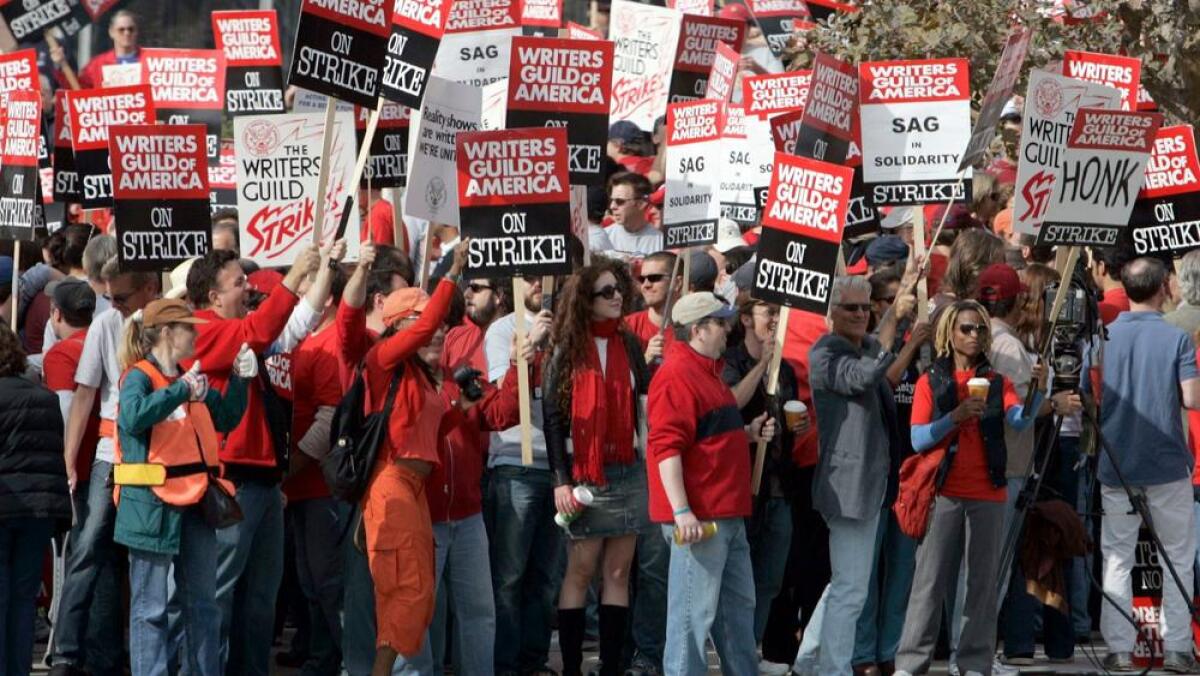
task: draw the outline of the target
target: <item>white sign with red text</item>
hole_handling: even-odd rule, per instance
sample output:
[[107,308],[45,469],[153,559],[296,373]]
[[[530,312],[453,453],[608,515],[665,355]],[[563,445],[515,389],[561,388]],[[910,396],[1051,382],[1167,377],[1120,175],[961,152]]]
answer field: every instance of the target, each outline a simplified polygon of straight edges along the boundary
[[655,120],[665,114],[669,96],[669,88],[680,32],[682,13],[676,10],[642,4],[628,0],[613,0],[611,7],[609,34],[614,46],[614,60],[611,115],[610,122],[629,120],[645,131],[652,131]]

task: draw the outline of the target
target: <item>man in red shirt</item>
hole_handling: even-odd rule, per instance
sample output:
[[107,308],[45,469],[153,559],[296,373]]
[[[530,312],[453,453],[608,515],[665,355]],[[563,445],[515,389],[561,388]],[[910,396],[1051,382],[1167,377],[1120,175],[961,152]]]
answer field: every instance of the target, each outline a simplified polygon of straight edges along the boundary
[[[104,82],[103,66],[136,63],[140,60],[140,50],[138,41],[139,29],[137,16],[129,10],[117,10],[110,19],[108,32],[114,48],[95,57],[78,73],[79,86],[84,89],[102,87]],[[56,68],[60,70],[67,62],[65,52],[60,44],[50,49],[50,56]],[[69,85],[60,72],[58,78],[62,86]]]
[[764,413],[745,427],[733,393],[721,378],[722,358],[734,310],[708,291],[684,295],[671,311],[678,339],[669,349],[666,360],[651,382],[648,401],[649,433],[647,459],[650,518],[662,526],[664,539],[672,540],[664,666],[667,673],[704,673],[707,669],[706,643],[710,630],[726,673],[753,674],[758,672],[753,614],[755,591],[745,520],[752,512],[749,442],[771,439],[776,424]]
[[1121,279],[1121,273],[1125,265],[1136,257],[1129,246],[1118,245],[1113,247],[1097,248],[1092,250],[1093,259],[1091,269],[1092,278],[1103,294],[1098,304],[1102,323],[1106,326],[1114,321],[1120,313],[1130,311],[1130,302]]
[[[59,341],[43,357],[43,372],[46,386],[58,395],[65,425],[69,416],[70,406],[76,389],[75,374],[82,354],[84,343],[96,304],[96,295],[86,281],[68,278],[47,285],[47,293],[52,300],[49,323]],[[99,434],[99,400],[93,406],[92,414],[88,419],[78,455],[75,459],[75,473],[77,481],[88,482]]]
[[662,358],[665,350],[674,340],[673,331],[668,330],[665,334],[661,331],[668,295],[678,299],[682,288],[682,275],[677,276],[674,281],[674,290],[668,294],[673,269],[677,256],[669,251],[660,251],[646,257],[643,261],[639,273],[636,277],[646,308],[641,311],[630,314],[625,319],[626,324],[640,341],[644,350],[646,363],[652,367]]

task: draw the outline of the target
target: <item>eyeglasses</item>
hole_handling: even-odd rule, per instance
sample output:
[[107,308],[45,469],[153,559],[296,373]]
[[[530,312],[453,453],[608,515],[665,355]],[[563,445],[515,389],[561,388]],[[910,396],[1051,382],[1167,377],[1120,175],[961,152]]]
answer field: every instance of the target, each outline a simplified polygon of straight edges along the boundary
[[965,335],[974,335],[979,336],[987,334],[989,329],[986,324],[964,323],[957,326],[959,332]]
[[871,309],[870,303],[841,303],[837,305],[843,310],[850,313],[859,312],[868,313]]
[[652,284],[656,284],[666,279],[667,275],[659,273],[643,275],[636,276],[639,284],[644,284],[648,282]]
[[609,206],[614,205],[618,207],[622,207],[626,204],[630,202],[634,202],[642,200],[639,198],[614,198],[609,198]]
[[488,291],[492,290],[492,287],[487,285],[476,283],[470,283],[466,286],[468,290],[473,293],[480,293],[484,291]]
[[618,287],[610,284],[605,286],[598,290],[594,291],[591,295],[592,299],[603,298],[606,300],[612,300],[619,292]]
[[124,26],[122,27],[115,27],[114,30],[120,33],[136,33],[138,29],[134,26]]

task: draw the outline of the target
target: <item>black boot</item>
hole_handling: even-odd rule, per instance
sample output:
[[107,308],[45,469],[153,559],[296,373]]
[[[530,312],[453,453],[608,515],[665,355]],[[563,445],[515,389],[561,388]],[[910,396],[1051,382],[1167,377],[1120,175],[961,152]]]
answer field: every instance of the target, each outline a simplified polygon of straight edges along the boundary
[[584,638],[586,622],[586,612],[584,608],[565,609],[559,608],[558,613],[558,622],[559,640],[563,665],[562,676],[581,676],[582,655],[582,646]]
[[627,628],[628,608],[623,606],[601,605],[599,611],[599,654],[601,665],[600,676],[618,676],[622,673],[621,664],[624,640]]

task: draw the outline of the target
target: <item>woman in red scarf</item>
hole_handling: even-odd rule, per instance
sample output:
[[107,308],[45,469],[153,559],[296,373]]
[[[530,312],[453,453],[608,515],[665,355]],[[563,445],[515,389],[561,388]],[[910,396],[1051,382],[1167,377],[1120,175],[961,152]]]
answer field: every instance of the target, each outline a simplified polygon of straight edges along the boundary
[[[622,262],[601,257],[597,262],[576,272],[565,284],[553,333],[555,350],[544,378],[544,426],[550,467],[554,475],[557,512],[572,520],[565,528],[570,539],[567,568],[560,592],[558,617],[564,676],[580,675],[587,592],[598,566],[603,574],[599,627],[600,675],[618,675],[629,605],[628,575],[638,534],[649,527],[646,478],[642,456],[644,440],[639,439],[639,399],[646,394],[649,378],[638,339],[623,325],[623,317],[630,309],[633,285],[627,266]],[[591,505],[583,508],[572,496],[573,487],[585,485],[595,497]]]

